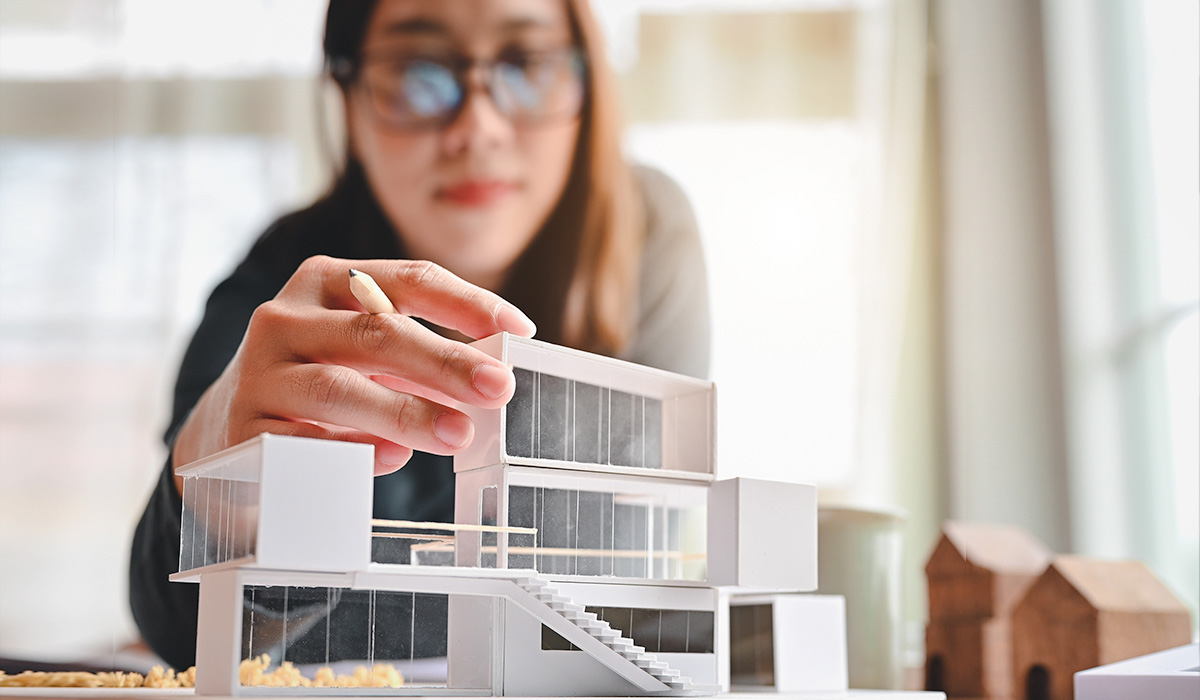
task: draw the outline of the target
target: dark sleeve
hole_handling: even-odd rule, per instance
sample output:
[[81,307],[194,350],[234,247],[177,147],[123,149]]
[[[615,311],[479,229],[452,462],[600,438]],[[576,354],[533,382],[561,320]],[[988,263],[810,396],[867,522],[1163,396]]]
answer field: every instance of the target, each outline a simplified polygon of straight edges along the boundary
[[633,342],[621,358],[642,364],[702,378],[709,374],[711,334],[707,271],[697,223],[690,202],[677,184],[662,172],[639,166],[635,171],[645,201],[646,235],[639,278],[638,322]]
[[[194,663],[196,637],[198,585],[169,582],[168,576],[178,570],[180,542],[181,499],[175,488],[172,463],[169,456],[135,532],[130,557],[130,602],[134,618],[147,644],[167,663],[182,670]],[[220,374],[236,351],[251,316],[258,305],[273,297],[282,283],[278,279],[280,271],[261,270],[258,260],[252,256],[214,290],[208,301],[203,319],[186,351],[176,383],[172,419],[165,437],[169,455],[176,433],[205,390]]]
[[182,670],[194,664],[198,605],[198,587],[194,584],[172,583],[166,578],[176,571],[179,560],[181,503],[173,482],[172,465],[168,459],[135,532],[130,561],[129,595],[133,617],[145,641],[157,655],[172,667]]

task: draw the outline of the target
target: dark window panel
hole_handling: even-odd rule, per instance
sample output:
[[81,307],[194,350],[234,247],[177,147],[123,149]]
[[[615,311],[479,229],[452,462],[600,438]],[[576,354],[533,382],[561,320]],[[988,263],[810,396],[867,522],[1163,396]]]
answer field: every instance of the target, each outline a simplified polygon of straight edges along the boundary
[[537,443],[535,456],[540,458],[564,461],[568,460],[567,447],[567,437],[569,433],[569,421],[568,380],[540,373],[537,382],[538,386],[537,399]]
[[517,457],[534,457],[534,426],[536,411],[536,376],[534,372],[519,368],[514,368],[516,383],[514,395],[505,408],[506,432],[505,448],[507,455]]
[[609,446],[609,464],[619,466],[633,466],[633,411],[634,395],[613,390],[611,393],[609,411],[609,429],[610,433]]
[[646,468],[661,469],[663,465],[662,460],[663,440],[662,433],[663,428],[662,401],[645,397],[644,419],[644,462],[642,466]]
[[659,651],[668,652],[684,653],[688,652],[689,618],[689,612],[678,610],[662,610],[661,616]]
[[688,653],[714,653],[714,616],[713,612],[695,611],[688,611]]
[[737,685],[774,686],[772,605],[730,606],[731,683]]
[[646,609],[634,609],[632,619],[632,638],[636,644],[642,646],[649,652],[660,652],[661,616],[661,611]]
[[573,460],[577,462],[602,464],[604,457],[602,446],[605,441],[601,419],[604,395],[600,387],[580,382],[573,382],[572,402],[574,407],[573,412],[572,434]]
[[568,651],[578,651],[578,648],[548,626],[542,624],[541,631],[541,647],[543,650]]

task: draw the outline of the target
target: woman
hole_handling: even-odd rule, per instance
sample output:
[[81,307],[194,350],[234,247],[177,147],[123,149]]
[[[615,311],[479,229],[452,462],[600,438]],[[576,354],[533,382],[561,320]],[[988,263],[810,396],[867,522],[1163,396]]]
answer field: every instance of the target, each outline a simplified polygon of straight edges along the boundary
[[[474,427],[450,400],[486,407],[504,405],[515,383],[510,369],[460,341],[506,331],[695,375],[707,373],[709,332],[703,259],[689,205],[677,188],[659,173],[629,167],[620,155],[612,76],[603,59],[597,27],[583,0],[331,0],[325,35],[326,66],[342,91],[348,136],[345,168],[328,195],[306,210],[284,217],[267,231],[232,275],[215,289],[181,367],[167,442],[172,454],[135,534],[131,564],[131,600],[136,620],[151,647],[176,668],[191,665],[195,651],[196,589],[166,582],[178,563],[180,500],[172,469],[265,432],[368,442],[376,447],[375,513],[379,517],[450,522],[454,518],[451,456],[471,442]],[[349,292],[348,270],[353,266],[373,276],[398,309],[398,314],[367,315]],[[441,653],[435,644],[416,655]]]

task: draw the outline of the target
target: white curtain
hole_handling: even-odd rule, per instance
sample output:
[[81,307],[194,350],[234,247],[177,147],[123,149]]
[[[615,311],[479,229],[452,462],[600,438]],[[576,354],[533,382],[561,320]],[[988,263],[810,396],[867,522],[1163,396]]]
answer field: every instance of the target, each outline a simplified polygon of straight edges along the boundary
[[132,530],[165,455],[159,440],[169,412],[170,385],[184,344],[199,316],[206,294],[272,218],[312,195],[322,186],[323,158],[314,111],[322,2],[290,3],[285,13],[273,2],[164,3],[129,0],[31,2],[6,0],[0,7],[0,625],[0,657],[109,658],[135,636],[125,597],[128,550]]

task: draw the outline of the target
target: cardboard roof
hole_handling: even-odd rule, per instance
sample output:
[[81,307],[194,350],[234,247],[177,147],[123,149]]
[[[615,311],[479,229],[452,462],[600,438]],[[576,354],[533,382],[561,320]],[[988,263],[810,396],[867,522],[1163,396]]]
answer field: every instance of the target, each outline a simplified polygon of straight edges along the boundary
[[1137,561],[1109,561],[1069,555],[1063,555],[1055,558],[1051,565],[1095,610],[1110,612],[1134,612],[1189,613],[1188,609],[1144,563]]
[[[927,573],[950,572],[958,562],[964,562],[996,573],[1035,576],[1043,572],[1051,559],[1051,554],[1044,545],[1025,530],[1014,526],[1000,524],[957,521],[947,521],[942,525],[943,541],[938,543],[926,566]],[[946,554],[945,542],[950,544],[957,557]]]

